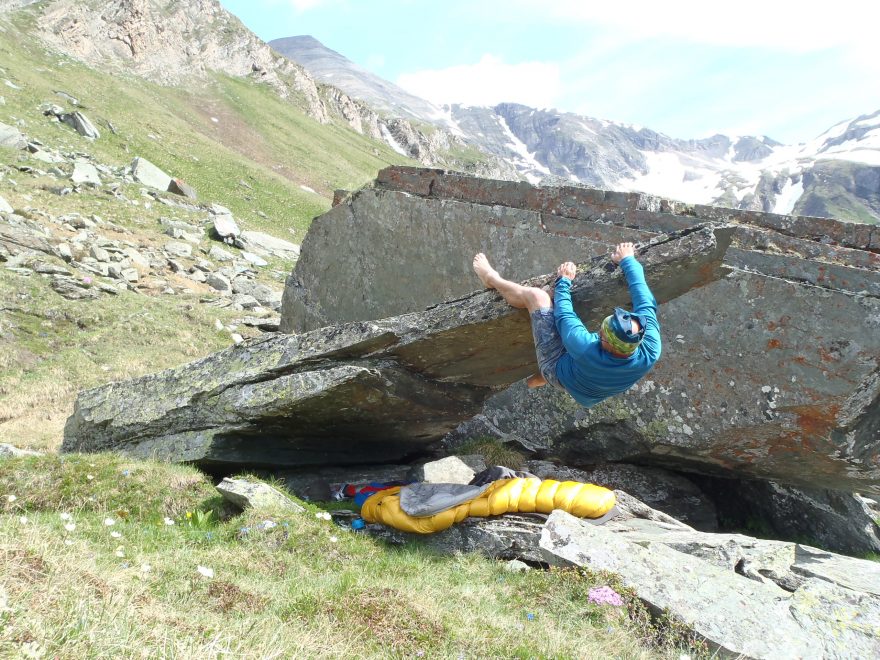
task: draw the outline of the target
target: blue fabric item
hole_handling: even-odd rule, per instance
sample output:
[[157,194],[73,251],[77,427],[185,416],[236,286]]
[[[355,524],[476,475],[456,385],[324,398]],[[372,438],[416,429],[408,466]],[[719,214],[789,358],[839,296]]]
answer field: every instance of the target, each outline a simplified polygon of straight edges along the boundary
[[[636,344],[640,342],[643,336],[645,328],[645,324],[644,317],[630,312],[617,306],[611,316],[611,321],[610,326],[615,335],[624,342],[632,344]],[[640,330],[637,334],[632,331],[632,318],[636,318],[640,325]]]
[[557,377],[570,395],[582,406],[591,407],[605,399],[627,390],[647,373],[659,358],[661,353],[660,325],[657,319],[657,303],[645,280],[643,266],[633,257],[626,257],[619,264],[626,278],[633,304],[633,314],[644,319],[644,336],[636,351],[630,357],[616,357],[602,349],[598,333],[588,331],[574,310],[570,294],[571,280],[562,276],[556,280],[554,298],[554,314],[557,328],[566,351],[557,363]]

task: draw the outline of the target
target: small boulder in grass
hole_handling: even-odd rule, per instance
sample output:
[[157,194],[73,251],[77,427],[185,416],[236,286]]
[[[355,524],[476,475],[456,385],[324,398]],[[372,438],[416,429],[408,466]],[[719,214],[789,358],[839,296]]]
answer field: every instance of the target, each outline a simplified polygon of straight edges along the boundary
[[276,489],[267,484],[259,482],[252,482],[245,479],[225,478],[216,488],[224,498],[241,509],[252,508],[283,508],[296,513],[305,512],[304,508]]
[[197,194],[194,188],[178,178],[172,178],[169,184],[168,191],[175,194],[180,195],[193,200],[197,199]]

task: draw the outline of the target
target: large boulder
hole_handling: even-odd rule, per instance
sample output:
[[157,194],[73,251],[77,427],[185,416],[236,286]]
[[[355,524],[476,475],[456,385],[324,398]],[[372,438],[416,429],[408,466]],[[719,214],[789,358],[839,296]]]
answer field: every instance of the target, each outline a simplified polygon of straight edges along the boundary
[[[302,334],[252,339],[188,365],[130,381],[113,383],[81,393],[65,429],[63,451],[118,451],[137,456],[151,456],[196,463],[206,467],[330,465],[396,461],[422,452],[464,420],[474,415],[492,392],[534,372],[536,365],[528,313],[508,306],[496,292],[485,291],[423,311],[373,322],[343,324]],[[654,292],[661,302],[722,277],[721,261],[730,241],[728,230],[696,227],[646,247],[640,257],[649,276],[662,283]],[[596,309],[604,309],[621,296],[622,276],[606,259],[594,264],[582,264],[583,273],[571,289],[576,309],[594,319]],[[549,274],[530,282],[540,286],[553,280]]]
[[[460,441],[486,434],[577,467],[624,460],[725,476],[739,475],[805,487],[854,491],[877,488],[878,475],[867,456],[876,456],[880,434],[880,267],[880,234],[867,225],[676,203],[645,195],[575,188],[539,188],[525,183],[493,181],[432,170],[396,167],[383,170],[374,186],[355,192],[314,222],[303,244],[303,254],[287,281],[282,308],[282,331],[299,331],[325,324],[374,318],[421,309],[441,299],[464,295],[477,283],[469,266],[474,252],[485,251],[502,273],[517,280],[579,255],[607,255],[617,241],[651,242],[665,233],[704,221],[733,225],[733,242],[724,259],[731,273],[661,305],[659,314],[664,340],[664,355],[651,373],[628,392],[586,411],[552,388],[529,390],[521,384],[492,398],[478,416],[447,438],[447,450],[456,451]],[[369,273],[367,288],[347,286],[351,272]],[[611,305],[585,316],[592,328]],[[395,259],[387,259],[387,244],[397,245]],[[649,275],[654,290],[666,283]],[[627,303],[625,292],[613,304]]]

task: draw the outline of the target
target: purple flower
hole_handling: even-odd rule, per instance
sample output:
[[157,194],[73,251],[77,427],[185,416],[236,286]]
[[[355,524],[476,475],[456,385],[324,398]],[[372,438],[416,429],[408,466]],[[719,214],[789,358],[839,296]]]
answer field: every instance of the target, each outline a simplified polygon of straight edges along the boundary
[[623,606],[623,601],[621,596],[611,588],[606,586],[591,588],[588,595],[588,600],[590,603],[599,605],[606,604],[618,607]]
[[90,277],[86,276],[87,277],[83,277],[83,282],[86,284],[91,284],[92,280]]

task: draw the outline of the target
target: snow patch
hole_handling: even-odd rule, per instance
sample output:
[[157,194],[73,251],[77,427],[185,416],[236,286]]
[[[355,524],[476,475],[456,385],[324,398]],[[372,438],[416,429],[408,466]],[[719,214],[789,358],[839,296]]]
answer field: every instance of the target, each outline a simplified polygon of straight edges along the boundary
[[409,157],[409,155],[395,139],[388,129],[384,124],[380,124],[380,129],[382,136],[385,141],[393,150],[401,155]]
[[545,166],[535,159],[534,154],[528,151],[527,145],[514,135],[504,117],[498,115],[498,120],[504,134],[510,141],[507,145],[522,158],[522,165],[518,164],[518,166],[524,166],[529,167],[550,176],[551,171]]
[[772,213],[787,215],[791,213],[797,201],[803,193],[803,180],[801,177],[797,183],[793,183],[791,179],[788,180],[777,198],[776,198]]
[[[618,185],[629,191],[637,191],[687,202],[705,204],[709,203],[722,193],[720,173],[707,167],[695,170],[692,164],[682,163],[679,154],[666,152],[644,152],[647,165],[647,174],[619,181]],[[695,173],[700,175],[695,179]]]

